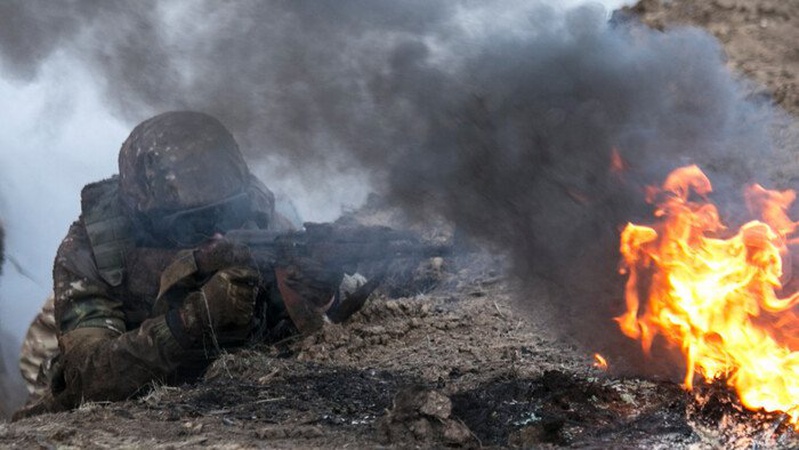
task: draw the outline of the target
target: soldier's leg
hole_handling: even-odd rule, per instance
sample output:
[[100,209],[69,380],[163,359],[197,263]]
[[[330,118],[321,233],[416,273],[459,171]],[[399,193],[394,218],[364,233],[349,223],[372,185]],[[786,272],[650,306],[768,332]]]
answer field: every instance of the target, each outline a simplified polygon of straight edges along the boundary
[[28,404],[37,401],[49,388],[49,383],[51,375],[52,362],[59,353],[56,325],[54,315],[54,298],[51,293],[42,309],[30,325],[22,345],[20,357],[20,370],[29,392]]

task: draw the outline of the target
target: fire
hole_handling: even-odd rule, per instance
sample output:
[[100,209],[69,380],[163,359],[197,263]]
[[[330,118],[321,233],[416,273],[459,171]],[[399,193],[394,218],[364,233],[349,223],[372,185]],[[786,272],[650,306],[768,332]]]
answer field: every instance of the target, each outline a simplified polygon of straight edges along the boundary
[[600,354],[595,352],[594,356],[594,360],[593,367],[603,371],[607,371],[608,369],[608,365],[607,360]]
[[623,256],[622,273],[627,274],[625,293],[627,311],[615,319],[626,336],[640,340],[644,351],[648,353],[656,336],[660,335],[671,345],[680,349],[686,361],[685,387],[691,390],[696,374],[707,380],[722,377],[735,389],[746,408],[786,412],[795,427],[799,428],[799,320],[794,307],[799,301],[799,293],[782,298],[778,294],[789,274],[784,268],[790,261],[788,250],[796,224],[786,214],[795,197],[794,191],[769,191],[758,185],[747,187],[745,194],[750,212],[759,219],[747,223],[734,233],[726,229],[716,208],[706,197],[712,192],[711,183],[696,165],[676,169],[669,175],[661,188],[650,188],[646,198],[656,206],[656,224],[651,226],[628,224],[622,232],[620,249]]

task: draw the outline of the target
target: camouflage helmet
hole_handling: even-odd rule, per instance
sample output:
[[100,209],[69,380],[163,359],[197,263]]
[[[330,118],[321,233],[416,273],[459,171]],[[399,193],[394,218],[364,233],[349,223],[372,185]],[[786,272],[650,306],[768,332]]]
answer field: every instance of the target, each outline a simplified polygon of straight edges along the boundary
[[184,111],[162,113],[137,125],[122,146],[119,157],[120,192],[123,201],[130,210],[147,215],[177,211],[212,204],[243,192],[247,189],[250,177],[248,168],[232,135],[217,119],[204,113]]

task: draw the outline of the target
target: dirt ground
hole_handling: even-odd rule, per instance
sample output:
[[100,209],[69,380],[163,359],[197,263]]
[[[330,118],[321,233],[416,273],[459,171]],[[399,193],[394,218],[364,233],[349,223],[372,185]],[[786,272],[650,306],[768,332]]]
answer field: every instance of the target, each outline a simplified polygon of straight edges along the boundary
[[728,56],[728,67],[756,81],[760,86],[758,93],[771,96],[773,100],[794,115],[799,114],[799,45],[799,27],[796,22],[799,14],[799,3],[795,0],[641,0],[632,10],[650,26],[659,29],[683,25],[691,25],[704,28],[721,41]]
[[[251,348],[221,357],[199,384],[175,387],[159,386],[143,397],[112,404],[88,404],[73,412],[38,416],[18,422],[0,424],[0,446],[16,448],[223,448],[428,448],[433,447],[542,448],[565,447],[594,448],[799,448],[799,438],[782,416],[746,411],[722,385],[703,386],[688,394],[672,381],[615,376],[594,367],[593,356],[536,324],[544,321],[514,307],[518,293],[502,273],[503,260],[481,252],[443,260],[438,286],[421,286],[400,296],[386,289],[371,298],[364,309],[344,325],[329,325],[318,334],[268,347]],[[662,28],[684,23],[706,27],[724,43],[731,67],[765,85],[757,95],[768,95],[794,114],[799,114],[799,0],[644,0],[631,9],[652,26]]]

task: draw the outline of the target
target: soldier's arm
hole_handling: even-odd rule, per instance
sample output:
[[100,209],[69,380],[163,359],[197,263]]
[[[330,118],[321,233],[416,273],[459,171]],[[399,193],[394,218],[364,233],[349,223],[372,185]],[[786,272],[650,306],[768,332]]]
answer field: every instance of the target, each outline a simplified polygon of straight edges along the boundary
[[52,381],[53,393],[58,403],[70,409],[85,401],[121,400],[129,397],[150,382],[160,379],[175,370],[185,352],[175,339],[167,326],[164,315],[145,320],[136,330],[127,330],[121,301],[112,296],[110,286],[104,282],[97,272],[84,228],[76,222],[59,248],[54,267],[54,284],[56,308],[56,324],[59,330],[60,363],[62,368]]

